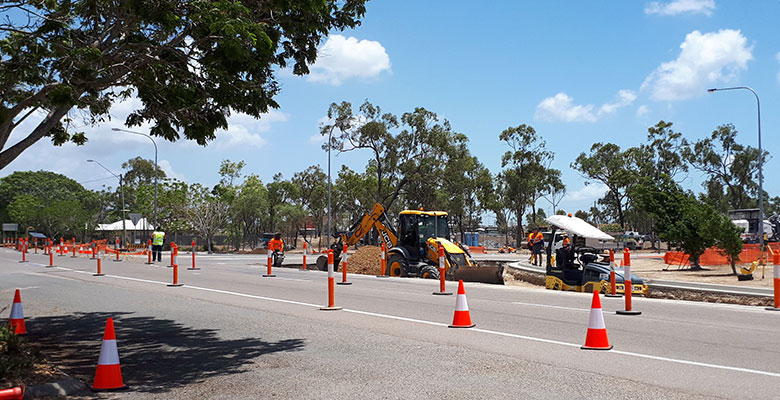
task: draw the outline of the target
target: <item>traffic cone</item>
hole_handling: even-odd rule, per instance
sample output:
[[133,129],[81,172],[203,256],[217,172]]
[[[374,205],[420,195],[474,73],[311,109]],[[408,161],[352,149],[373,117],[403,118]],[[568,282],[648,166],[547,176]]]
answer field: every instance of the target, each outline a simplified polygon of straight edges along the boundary
[[8,389],[4,389],[0,390],[0,400],[22,400],[25,396],[24,397],[25,391],[25,386],[17,387]]
[[458,293],[457,291],[455,311],[452,324],[448,326],[451,328],[470,328],[475,326],[471,320],[465,292],[464,288],[463,281],[459,279]]
[[95,390],[115,390],[126,389],[127,387],[123,382],[120,365],[114,328],[113,319],[108,317],[105,329],[99,358],[92,389]]
[[580,348],[582,349],[595,350],[609,350],[613,348],[609,343],[606,329],[603,317],[599,295],[598,291],[594,291],[585,345]]
[[20,295],[20,290],[16,289],[10,315],[9,320],[11,327],[17,335],[23,335],[27,334],[23,313],[23,310]]

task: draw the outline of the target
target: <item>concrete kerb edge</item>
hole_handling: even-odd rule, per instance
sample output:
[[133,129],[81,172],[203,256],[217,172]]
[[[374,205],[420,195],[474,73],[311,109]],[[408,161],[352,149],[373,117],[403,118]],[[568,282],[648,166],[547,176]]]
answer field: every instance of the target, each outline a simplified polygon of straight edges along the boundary
[[31,386],[27,386],[24,395],[23,399],[31,399],[46,398],[62,396],[70,396],[80,394],[87,394],[92,392],[87,385],[83,382],[74,378],[68,377],[54,382]]
[[[752,292],[748,292],[701,287],[697,288],[692,288],[683,284],[654,283],[648,279],[648,289],[671,289],[699,293],[718,294],[763,298],[772,298],[773,294],[768,293],[764,294]],[[512,263],[507,263],[506,266],[526,272],[543,275],[546,273],[534,267],[531,267],[524,265],[520,262],[516,262]]]

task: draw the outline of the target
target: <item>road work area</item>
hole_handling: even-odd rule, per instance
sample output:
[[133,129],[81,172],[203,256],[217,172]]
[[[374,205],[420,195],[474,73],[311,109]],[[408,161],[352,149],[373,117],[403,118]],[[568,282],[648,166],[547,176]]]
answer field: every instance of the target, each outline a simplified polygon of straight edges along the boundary
[[[536,288],[466,283],[465,288],[473,329],[450,329],[457,296],[434,296],[438,281],[409,278],[381,278],[365,275],[349,275],[352,285],[336,287],[335,301],[340,311],[320,311],[327,302],[327,272],[274,268],[275,278],[263,278],[264,268],[257,260],[206,256],[198,260],[199,271],[187,271],[188,263],[182,256],[179,274],[180,287],[170,287],[172,267],[144,265],[143,260],[103,263],[103,276],[94,276],[96,261],[85,258],[55,257],[55,268],[46,268],[48,257],[32,255],[29,263],[18,263],[18,253],[3,248],[0,252],[0,296],[10,304],[16,288],[21,290],[29,342],[40,343],[48,359],[63,371],[91,386],[107,317],[113,317],[123,377],[128,390],[93,395],[97,398],[148,399],[324,398],[355,399],[378,398],[548,398],[658,399],[775,398],[780,379],[780,314],[758,307],[634,298],[634,309],[643,313],[635,317],[614,314],[623,307],[623,298],[602,298],[603,316],[613,351],[582,351],[589,323],[592,294],[552,291]],[[447,291],[456,291],[456,282],[447,282]]]

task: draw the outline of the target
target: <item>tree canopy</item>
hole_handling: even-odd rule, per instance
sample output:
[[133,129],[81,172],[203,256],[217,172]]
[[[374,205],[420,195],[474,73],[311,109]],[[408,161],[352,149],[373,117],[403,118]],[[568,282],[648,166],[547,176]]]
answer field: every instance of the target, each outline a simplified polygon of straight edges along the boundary
[[[238,112],[257,117],[278,106],[274,99],[280,89],[274,72],[291,64],[293,73],[299,75],[307,74],[317,55],[317,45],[329,32],[357,26],[365,12],[365,0],[329,0],[301,2],[244,0],[194,1],[177,0],[93,1],[88,0],[62,1],[0,1],[0,11],[13,17],[0,22],[0,120],[0,170],[41,138],[49,136],[56,145],[71,141],[82,145],[88,138],[75,129],[73,109],[79,110],[86,123],[100,123],[108,118],[113,102],[137,95],[143,105],[130,114],[125,122],[128,127],[151,123],[151,135],[174,141],[183,137],[203,145],[215,138],[216,129],[226,128],[229,114]],[[37,126],[20,141],[8,146],[8,138],[21,122],[33,115],[41,116]]]

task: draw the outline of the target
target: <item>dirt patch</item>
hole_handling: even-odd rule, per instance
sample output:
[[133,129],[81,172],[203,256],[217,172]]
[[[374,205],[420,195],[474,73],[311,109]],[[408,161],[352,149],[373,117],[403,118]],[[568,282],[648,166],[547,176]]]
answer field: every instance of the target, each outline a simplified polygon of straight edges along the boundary
[[[651,279],[671,280],[684,282],[720,284],[745,287],[773,288],[773,268],[771,264],[764,267],[759,265],[753,273],[754,280],[744,281],[738,281],[737,276],[733,274],[730,265],[707,266],[700,270],[692,270],[687,266],[668,265],[660,258],[663,254],[659,254],[658,258],[632,258],[632,272],[644,278]],[[654,255],[658,253],[645,253],[637,252],[641,254]]]
[[350,254],[347,262],[348,264],[348,272],[353,273],[371,275],[377,275],[381,274],[381,249],[376,246],[364,246],[359,248],[356,252]]

